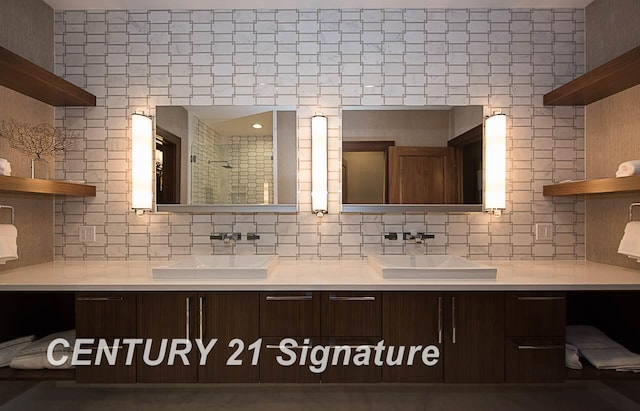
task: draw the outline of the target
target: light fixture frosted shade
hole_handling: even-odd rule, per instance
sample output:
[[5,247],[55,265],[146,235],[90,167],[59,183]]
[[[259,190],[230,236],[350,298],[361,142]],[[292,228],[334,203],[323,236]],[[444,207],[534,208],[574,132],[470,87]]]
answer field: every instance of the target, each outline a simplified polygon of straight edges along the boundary
[[328,148],[327,144],[328,136],[328,128],[327,117],[317,115],[312,117],[311,122],[312,148],[312,211],[317,214],[323,214],[327,212],[328,206]]
[[484,152],[485,174],[484,206],[486,211],[498,214],[506,208],[506,115],[502,113],[497,113],[487,118],[485,124],[485,139]]
[[152,208],[153,196],[153,156],[154,146],[152,119],[142,114],[134,113],[132,116],[132,161],[131,174],[132,182],[132,208],[136,210],[149,210]]

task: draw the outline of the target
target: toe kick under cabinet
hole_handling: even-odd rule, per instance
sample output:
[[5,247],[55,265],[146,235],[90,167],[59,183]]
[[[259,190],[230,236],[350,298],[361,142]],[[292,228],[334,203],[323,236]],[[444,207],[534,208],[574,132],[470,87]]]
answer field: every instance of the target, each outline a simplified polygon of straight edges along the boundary
[[[76,294],[76,329],[78,338],[103,338],[111,343],[117,338],[154,339],[150,358],[158,358],[160,339],[189,339],[195,347],[188,356],[189,365],[163,363],[151,367],[143,361],[143,349],[139,347],[132,365],[124,364],[125,355],[119,355],[116,366],[103,365],[79,366],[76,375],[79,383],[320,383],[438,383],[480,383],[561,381],[564,377],[564,346],[565,306],[563,293],[497,292],[365,291],[299,291],[228,292],[84,292]],[[300,345],[347,346],[353,349],[363,345],[374,347],[382,339],[386,347],[405,347],[404,360],[401,365],[361,366],[337,364],[320,373],[311,372],[309,362],[300,366],[301,348],[292,349],[298,354],[296,363],[286,368],[276,360],[281,353],[281,341],[291,337]],[[433,366],[424,365],[419,354],[415,355],[413,365],[406,364],[410,346],[437,346],[440,360]],[[201,365],[195,340],[202,339],[205,343],[214,338],[218,339],[205,365]],[[239,365],[226,365],[231,357]],[[251,344],[259,340],[261,344],[252,348]]]

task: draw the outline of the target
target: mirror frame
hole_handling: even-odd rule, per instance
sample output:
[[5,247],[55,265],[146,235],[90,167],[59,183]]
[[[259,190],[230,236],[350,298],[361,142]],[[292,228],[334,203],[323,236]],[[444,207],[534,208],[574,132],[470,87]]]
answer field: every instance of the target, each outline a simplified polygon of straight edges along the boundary
[[[351,213],[413,213],[436,212],[454,212],[452,213],[484,212],[484,202],[480,204],[346,204],[342,203],[342,192],[341,194],[341,212],[346,214]],[[489,110],[486,105],[476,104],[468,104],[466,105],[458,105],[404,106],[343,106],[341,109],[341,130],[343,117],[342,111],[389,110],[416,110],[441,107],[446,108],[474,106],[483,106],[482,122],[483,130],[483,147],[486,142],[484,122]],[[483,188],[485,183],[485,177],[483,172]],[[341,169],[341,182],[343,177]]]
[[[233,213],[242,214],[265,213],[296,213],[298,210],[297,200],[295,204],[284,204],[158,204],[156,200],[154,187],[154,212],[161,212],[206,214],[211,213]],[[298,107],[290,105],[253,105],[250,107],[261,107],[270,108],[274,110],[293,111],[296,113],[296,136],[295,140],[296,162],[297,169],[299,143],[298,140]],[[299,188],[299,177],[296,169],[296,197],[298,196]],[[156,132],[157,126],[157,116],[154,116],[154,133]],[[209,107],[215,107],[214,104]],[[276,168],[275,162],[273,167]]]

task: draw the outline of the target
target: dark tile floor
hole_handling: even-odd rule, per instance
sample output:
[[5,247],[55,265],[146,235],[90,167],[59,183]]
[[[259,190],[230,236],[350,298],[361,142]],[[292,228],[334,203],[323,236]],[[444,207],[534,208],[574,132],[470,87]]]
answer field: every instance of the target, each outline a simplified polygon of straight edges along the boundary
[[500,410],[517,411],[541,410],[546,411],[609,411],[640,411],[639,395],[640,382],[632,381],[619,384],[607,384],[595,381],[572,381],[562,384],[508,385],[245,385],[113,386],[85,386],[72,383],[43,382],[31,387],[14,383],[0,383],[0,410],[14,410],[18,411],[39,410],[53,411],[64,410],[119,411],[170,410],[174,411],[201,410],[248,410],[273,411],[302,410],[308,411],[323,410],[343,410],[347,411],[374,410],[496,411]]

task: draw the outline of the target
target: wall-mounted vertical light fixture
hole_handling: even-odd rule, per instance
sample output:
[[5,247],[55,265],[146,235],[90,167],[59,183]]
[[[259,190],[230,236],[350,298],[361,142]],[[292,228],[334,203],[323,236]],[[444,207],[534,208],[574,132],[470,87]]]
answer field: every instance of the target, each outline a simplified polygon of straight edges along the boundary
[[314,115],[311,120],[312,154],[312,211],[320,216],[328,212],[328,126],[327,117],[320,115]]
[[486,118],[485,125],[484,161],[485,165],[484,176],[485,176],[484,199],[484,205],[485,211],[499,216],[506,207],[506,131],[507,125],[506,118],[506,114],[496,111],[490,116]]
[[154,146],[152,118],[142,113],[133,113],[132,118],[132,155],[131,159],[132,163],[131,171],[132,187],[132,207],[138,215],[142,215],[146,211],[152,209],[153,197],[153,158]]

